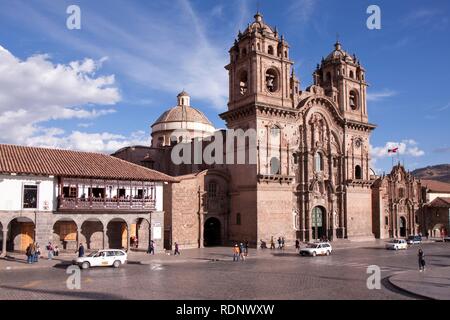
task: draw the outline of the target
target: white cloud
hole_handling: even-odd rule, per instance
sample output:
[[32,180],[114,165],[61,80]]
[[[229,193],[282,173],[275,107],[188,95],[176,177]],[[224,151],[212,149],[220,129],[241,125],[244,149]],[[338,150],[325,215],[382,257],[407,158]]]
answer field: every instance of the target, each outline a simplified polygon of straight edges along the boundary
[[[23,60],[17,58],[7,50],[0,46],[0,141],[11,143],[28,144],[35,134],[42,130],[42,124],[50,120],[73,119],[90,119],[115,112],[113,108],[101,109],[93,109],[92,105],[113,105],[121,99],[118,89],[114,86],[115,81],[114,76],[103,76],[95,77],[95,73],[101,65],[104,60],[96,61],[89,59],[81,61],[75,61],[68,64],[53,64],[48,55],[35,55]],[[52,129],[54,135],[56,129]]]
[[367,97],[367,101],[379,101],[396,95],[397,94],[395,91],[389,90],[383,90],[385,91],[377,92],[368,92]]
[[318,0],[294,0],[289,7],[289,13],[292,18],[295,18],[295,22],[298,23],[307,23],[310,19],[314,12],[317,1]]
[[425,152],[419,148],[417,142],[412,139],[406,139],[399,142],[386,142],[385,146],[379,147],[375,147],[371,146],[371,155],[375,162],[378,158],[384,158],[395,154],[388,151],[390,149],[398,148],[397,154],[402,155],[407,155],[417,157],[424,156]]

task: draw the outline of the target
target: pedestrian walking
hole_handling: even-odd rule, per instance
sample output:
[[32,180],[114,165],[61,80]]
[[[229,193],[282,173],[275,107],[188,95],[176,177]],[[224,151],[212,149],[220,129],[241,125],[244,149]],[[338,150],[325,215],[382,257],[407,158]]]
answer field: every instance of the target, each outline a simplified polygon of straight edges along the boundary
[[426,261],[425,263],[424,253],[422,249],[420,247],[418,253],[418,258],[419,270],[420,272],[425,271],[425,267]]
[[244,245],[244,254],[246,258],[248,256],[249,242],[248,240],[245,240]]
[[296,251],[297,250],[301,249],[300,248],[300,243],[298,239],[296,239],[295,244]]
[[239,249],[238,244],[235,244],[233,248],[233,261],[239,261]]
[[84,257],[85,251],[84,247],[82,243],[81,242],[77,251],[78,253],[78,257]]
[[239,258],[243,261],[245,261],[244,250],[245,250],[244,248],[244,244],[241,242],[239,246]]
[[284,237],[282,237],[281,242],[281,249],[284,250],[285,245],[285,241]]
[[46,249],[47,249],[48,255],[48,260],[52,260],[53,258],[53,250],[54,250],[52,245],[51,242],[49,242]]
[[278,249],[281,249],[281,237],[279,237],[277,241],[278,243]]
[[271,243],[270,241],[271,245],[270,248],[271,250],[275,249],[275,244],[273,236],[271,238]]
[[33,262],[38,262],[39,260],[40,255],[41,253],[39,243],[37,243],[34,245],[34,249],[35,253],[33,257]]
[[174,255],[180,255],[179,246],[177,242],[175,242],[175,248]]
[[147,253],[150,254],[154,255],[154,241],[152,240],[150,240],[149,249],[148,247]]
[[34,256],[32,252],[32,244],[30,243],[27,248],[26,250],[27,262],[29,264],[31,264],[33,261],[33,256]]
[[54,256],[59,256],[59,247],[57,246],[55,246],[54,251]]

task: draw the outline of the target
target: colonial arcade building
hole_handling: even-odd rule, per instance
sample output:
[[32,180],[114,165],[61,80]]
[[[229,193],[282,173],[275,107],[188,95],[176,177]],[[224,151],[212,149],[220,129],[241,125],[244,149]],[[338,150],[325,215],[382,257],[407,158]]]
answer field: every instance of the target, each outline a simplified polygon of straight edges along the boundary
[[3,256],[8,251],[24,251],[31,242],[38,242],[42,249],[49,241],[63,249],[75,250],[79,243],[84,243],[87,249],[116,248],[128,249],[132,246],[142,249],[147,249],[150,239],[154,240],[157,248],[161,249],[163,244],[163,183],[177,181],[172,177],[107,155],[92,153],[7,145],[0,145],[0,222],[1,246]]

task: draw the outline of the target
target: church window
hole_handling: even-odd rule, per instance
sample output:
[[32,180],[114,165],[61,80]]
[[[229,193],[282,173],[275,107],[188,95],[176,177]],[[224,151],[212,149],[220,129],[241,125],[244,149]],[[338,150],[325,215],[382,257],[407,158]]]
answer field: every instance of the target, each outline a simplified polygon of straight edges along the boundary
[[362,179],[362,171],[360,166],[358,164],[355,168],[355,179]]
[[389,225],[389,220],[388,216],[385,216],[385,224],[386,226]]
[[246,72],[245,70],[240,73],[239,81],[239,85],[240,93],[241,95],[245,95],[248,91],[248,77],[247,70]]
[[268,46],[268,54],[273,55],[274,55],[274,50],[273,46]]
[[284,51],[285,58],[289,57],[288,56],[288,55],[287,51]]
[[353,71],[350,71],[350,75],[349,73],[350,77],[350,78],[354,78],[354,74]]
[[260,43],[258,43],[257,46],[258,51],[262,50],[261,49]]
[[352,90],[349,94],[349,100],[350,106],[352,110],[357,110],[358,108],[358,102],[357,95],[356,91]]
[[320,152],[316,152],[315,157],[315,168],[316,172],[321,172],[323,169],[323,157],[321,153]]
[[238,213],[236,215],[236,223],[237,225],[241,225],[241,215],[242,214]]
[[215,182],[210,182],[208,185],[208,191],[207,189],[208,194],[208,198],[215,198],[217,195],[217,183]]
[[271,134],[273,138],[279,138],[281,131],[278,127],[274,127],[272,128],[271,129]]
[[271,68],[266,71],[266,87],[269,92],[276,92],[278,89],[278,76],[276,70],[275,70]]
[[280,162],[278,158],[277,157],[273,157],[270,162],[270,172],[272,175],[276,175],[280,174]]

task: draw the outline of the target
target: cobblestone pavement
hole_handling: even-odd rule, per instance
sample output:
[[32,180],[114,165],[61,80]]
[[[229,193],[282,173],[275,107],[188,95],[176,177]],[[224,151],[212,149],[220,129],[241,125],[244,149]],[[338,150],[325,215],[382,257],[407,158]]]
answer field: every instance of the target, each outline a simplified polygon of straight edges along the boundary
[[[144,263],[132,260],[129,264],[118,269],[106,268],[97,268],[81,272],[81,290],[69,290],[66,286],[66,265],[58,264],[45,268],[0,270],[0,299],[416,299],[417,297],[397,289],[388,282],[386,278],[403,271],[417,270],[417,246],[404,251],[388,251],[381,245],[353,248],[340,248],[328,257],[300,257],[294,250],[253,252],[245,262],[233,262],[230,254],[231,248],[214,248],[207,251],[198,250],[200,258],[196,259],[196,251],[190,251],[190,259],[183,257],[147,257]],[[428,270],[450,265],[449,244],[439,243],[428,243],[421,245],[427,257]],[[366,284],[368,276],[366,268],[370,265],[379,265],[382,271],[382,290],[368,290]],[[216,258],[207,259],[212,256]]]

